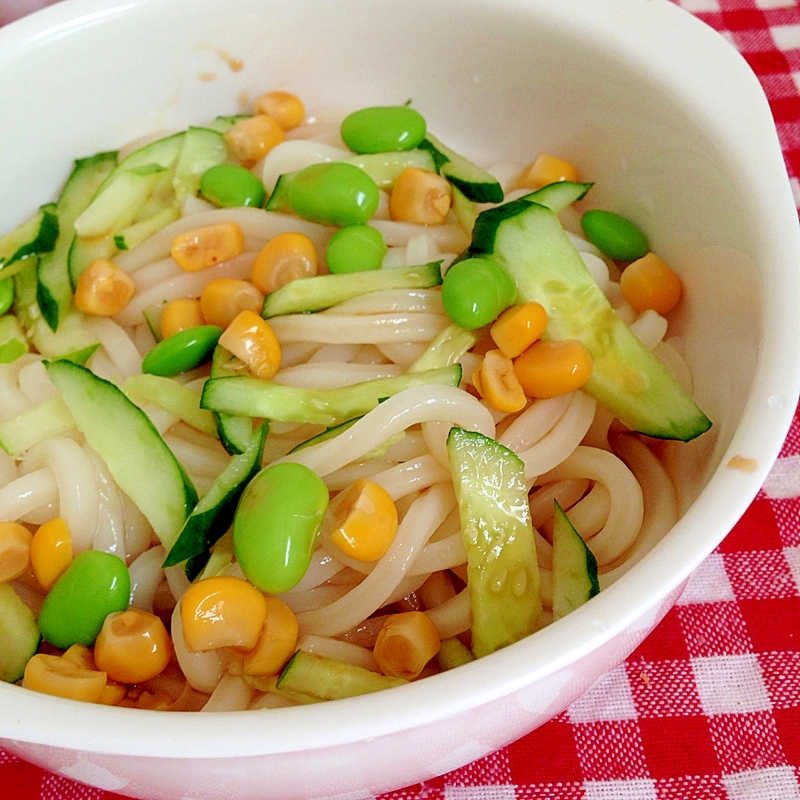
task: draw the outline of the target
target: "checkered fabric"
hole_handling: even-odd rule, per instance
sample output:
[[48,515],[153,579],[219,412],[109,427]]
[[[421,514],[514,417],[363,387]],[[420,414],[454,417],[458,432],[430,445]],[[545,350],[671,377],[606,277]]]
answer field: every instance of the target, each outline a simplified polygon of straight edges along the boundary
[[[381,796],[380,800],[678,800],[800,800],[800,416],[798,412],[779,459],[756,500],[734,530],[694,574],[677,605],[626,662],[603,678],[567,711],[509,747],[437,779]],[[742,52],[762,83],[770,101],[798,205],[800,201],[800,14],[797,0],[681,0],[678,4],[720,32]],[[10,800],[113,800],[120,796],[89,788],[38,769],[0,750],[0,797]]]

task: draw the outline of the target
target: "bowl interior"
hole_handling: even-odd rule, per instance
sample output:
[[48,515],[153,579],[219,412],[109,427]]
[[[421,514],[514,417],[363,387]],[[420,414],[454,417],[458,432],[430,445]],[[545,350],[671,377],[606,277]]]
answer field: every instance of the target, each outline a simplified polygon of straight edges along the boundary
[[[320,740],[405,726],[534,681],[568,659],[581,657],[675,589],[732,526],[756,492],[779,448],[797,399],[798,358],[796,217],[768,108],[754,77],[728,45],[668,2],[517,0],[409,0],[401,4],[352,0],[264,2],[260,0],[70,0],[0,31],[0,229],[7,230],[54,196],[76,158],[116,147],[151,130],[180,128],[243,110],[262,91],[279,87],[299,94],[309,110],[413,102],[438,137],[482,163],[528,163],[541,151],[553,152],[577,164],[583,179],[596,182],[589,204],[614,210],[639,222],[654,247],[683,277],[687,299],[676,323],[693,376],[697,400],[714,422],[713,433],[688,446],[674,446],[669,456],[687,514],[654,559],[646,560],[622,580],[627,599],[614,590],[562,623],[557,636],[546,630],[535,651],[526,641],[526,667],[503,652],[461,675],[444,675],[437,692],[414,686],[400,705],[388,697],[369,701],[378,721],[368,726],[343,711],[337,730],[313,734]],[[0,735],[69,746],[68,735],[42,731],[47,702],[35,697],[28,722],[18,718]],[[262,730],[252,748],[301,748],[311,715],[300,708],[279,739]],[[205,726],[178,718],[165,723],[211,754]],[[0,686],[0,704],[29,702],[15,687]],[[80,721],[80,746],[104,748],[103,735],[89,735]],[[750,459],[751,472],[724,468],[734,453]],[[155,751],[166,745],[160,740],[135,747]],[[86,719],[119,711],[87,709]]]

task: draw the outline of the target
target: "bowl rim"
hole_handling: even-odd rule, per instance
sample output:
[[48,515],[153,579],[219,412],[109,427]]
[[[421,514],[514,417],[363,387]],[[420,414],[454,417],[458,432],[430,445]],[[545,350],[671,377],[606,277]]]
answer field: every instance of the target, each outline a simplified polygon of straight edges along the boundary
[[[99,753],[155,757],[226,758],[317,749],[369,739],[432,723],[496,701],[561,670],[626,631],[684,583],[747,509],[778,455],[800,395],[800,357],[789,351],[786,341],[800,342],[800,321],[786,311],[799,305],[800,293],[786,277],[778,297],[767,296],[763,343],[751,390],[738,429],[705,490],[668,535],[648,556],[584,607],[531,637],[450,673],[445,673],[374,696],[365,696],[309,707],[270,709],[277,725],[264,727],[261,713],[222,712],[210,716],[181,712],[159,716],[159,741],[147,737],[153,711],[82,705],[77,716],[74,702],[0,685],[0,740],[25,742]],[[619,56],[670,77],[669,88],[682,96],[698,115],[698,122],[716,135],[720,151],[738,154],[743,132],[770,143],[766,161],[744,176],[753,191],[752,206],[771,211],[764,215],[765,239],[776,262],[787,269],[800,263],[800,234],[789,224],[794,206],[777,136],[761,86],[740,54],[705,24],[667,0],[604,0],[601,12],[596,0],[573,0],[568,5],[540,0],[493,0],[511,13],[543,15],[560,25],[569,17],[576,37],[591,35],[594,47],[618,47]],[[191,0],[67,0],[0,29],[0,67],[58,37],[108,17],[146,7],[177,7]],[[738,103],[753,107],[753,113],[732,122],[720,113],[721,100],[711,108],[704,105],[708,89],[699,96],[686,80],[692,70],[704,74],[720,98],[737,94]],[[758,463],[750,474],[726,468],[730,456],[757,451]],[[647,47],[636,37],[659,23],[659,43]],[[738,498],[721,509],[707,494]],[[780,408],[765,407],[765,399],[781,395],[785,400]],[[719,537],[698,539],[694,531],[718,529]],[[108,737],[109,724],[120,734]],[[665,576],[664,562],[673,566]]]

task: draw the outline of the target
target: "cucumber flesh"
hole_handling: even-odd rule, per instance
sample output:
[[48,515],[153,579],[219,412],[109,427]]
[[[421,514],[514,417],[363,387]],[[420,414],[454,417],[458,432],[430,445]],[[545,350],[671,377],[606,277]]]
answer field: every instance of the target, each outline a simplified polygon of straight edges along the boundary
[[370,693],[407,684],[404,679],[390,677],[359,667],[316,654],[298,650],[285,666],[277,681],[276,686],[278,690],[302,696],[306,702],[336,700]]
[[[240,454],[246,450],[253,431],[253,417],[227,414],[215,411],[213,412],[219,438],[227,452],[233,455]],[[233,377],[241,374],[241,370],[237,371],[231,368],[231,364],[238,364],[243,367],[243,363],[221,345],[217,344],[212,357],[210,378]]]
[[191,127],[186,132],[182,148],[176,165],[173,185],[175,192],[175,205],[180,206],[187,195],[198,195],[201,177],[206,170],[223,163],[228,159],[228,150],[222,133],[209,128]]
[[[4,272],[16,262],[21,261],[50,252],[55,246],[59,231],[58,218],[55,212],[55,204],[50,203],[41,207],[33,217],[8,234],[0,238],[0,268]],[[11,273],[4,273],[0,277],[5,277]]]
[[553,613],[555,619],[560,619],[586,602],[599,593],[598,568],[596,559],[557,501],[554,501],[553,558]]
[[581,183],[566,181],[560,181],[545,186],[540,189],[525,195],[518,199],[540,204],[558,213],[584,197],[592,187],[594,183]]
[[11,584],[3,583],[0,587],[0,643],[0,680],[13,683],[21,679],[28,661],[37,651],[41,637],[34,615],[17,594]]
[[495,177],[469,160],[449,148],[429,133],[420,145],[420,148],[429,151],[433,157],[438,172],[445,177],[469,200],[481,203],[500,203],[505,197],[501,186]]
[[198,498],[193,485],[177,460],[146,415],[113,384],[96,376],[87,369],[67,361],[44,362],[49,377],[61,394],[79,429],[89,444],[105,462],[118,485],[140,509],[167,550],[171,547]]
[[292,281],[266,296],[261,315],[267,319],[280,315],[321,311],[360,295],[379,290],[428,288],[442,284],[441,260],[418,266],[316,276]]
[[366,413],[376,407],[382,399],[414,386],[434,384],[458,386],[461,378],[460,364],[440,369],[369,381],[337,389],[313,390],[288,386],[245,376],[211,379],[206,382],[200,406],[223,413],[282,421],[306,422],[331,427]]
[[0,445],[11,457],[20,458],[29,449],[36,444],[49,438],[61,435],[75,429],[75,422],[68,408],[60,396],[55,396],[16,417],[0,422]]
[[479,433],[453,426],[448,437],[447,446],[467,556],[468,584],[472,615],[472,651],[477,658],[513,643],[536,631],[542,609],[539,572],[523,464],[517,455],[494,440]]
[[222,134],[226,133],[231,128],[239,121],[244,119],[248,119],[251,115],[243,114],[244,115],[220,116],[216,117],[213,121],[204,127]]
[[37,301],[43,317],[52,330],[56,331],[61,321],[68,312],[72,302],[72,289],[68,268],[69,251],[74,237],[74,222],[88,205],[96,191],[117,165],[117,152],[104,152],[88,158],[77,160],[56,204],[59,232],[53,251],[41,257],[38,264],[37,277]]
[[29,351],[29,344],[26,336],[18,320],[13,315],[6,315],[0,318],[0,364],[10,363]]
[[[221,473],[213,482],[208,492],[197,504],[182,528],[163,565],[165,569],[188,559],[194,559],[208,552],[230,527],[238,501],[246,485],[261,468],[261,457],[268,430],[268,423],[263,423],[258,430],[252,432],[247,448],[242,454],[233,456]],[[192,581],[198,573],[187,568],[187,576]]]
[[475,332],[464,329],[454,323],[449,326],[436,337],[418,359],[408,368],[407,372],[414,373],[449,366],[458,362],[476,343],[478,338]]
[[516,282],[519,302],[537,301],[548,311],[548,326],[542,338],[548,340],[578,339],[585,345],[593,359],[593,374],[584,388],[629,428],[659,438],[689,440],[707,431],[711,423],[686,392],[618,316],[588,271],[580,255],[563,229],[554,211],[541,205],[521,199],[484,211],[477,220],[468,254],[489,256],[505,267]]

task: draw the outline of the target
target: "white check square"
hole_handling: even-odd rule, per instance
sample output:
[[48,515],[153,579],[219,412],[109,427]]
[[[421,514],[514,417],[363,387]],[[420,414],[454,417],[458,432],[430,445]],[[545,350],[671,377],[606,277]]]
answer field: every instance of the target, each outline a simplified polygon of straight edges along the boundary
[[726,571],[723,555],[716,552],[707,558],[692,574],[677,604],[684,605],[694,603],[705,603],[731,601],[735,599],[735,595]]
[[570,721],[574,723],[587,723],[612,720],[625,720],[636,719],[637,713],[625,665],[621,665],[595,683],[589,691],[572,704],[569,710]]
[[703,710],[707,715],[730,714],[740,714],[771,710],[771,704],[759,663],[755,654],[742,654],[692,658],[692,665]]

